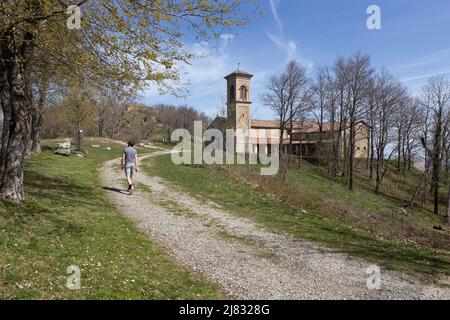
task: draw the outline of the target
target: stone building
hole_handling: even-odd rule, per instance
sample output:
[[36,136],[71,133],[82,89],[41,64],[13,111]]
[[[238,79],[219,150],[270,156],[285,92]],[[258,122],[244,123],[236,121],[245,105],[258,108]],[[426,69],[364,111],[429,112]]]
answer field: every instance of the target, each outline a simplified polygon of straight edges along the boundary
[[[279,120],[263,120],[251,119],[251,108],[252,104],[251,97],[252,90],[251,85],[252,74],[242,71],[239,69],[225,77],[227,84],[227,117],[217,117],[208,127],[220,130],[225,135],[226,129],[241,130],[244,134],[245,140],[235,142],[236,153],[258,153],[260,152],[271,153],[270,146],[273,144],[280,144],[281,133]],[[316,121],[307,120],[303,121],[295,121],[292,128],[289,127],[284,130],[281,143],[282,148],[286,148],[290,143],[292,134],[292,142],[294,154],[300,154],[305,157],[316,158],[318,155],[319,146],[321,142],[323,148],[330,144],[333,129],[329,123],[324,123],[322,129],[322,133],[320,133],[319,125]],[[356,134],[355,157],[360,158],[367,157],[368,152],[367,127],[365,121],[358,121],[356,127]],[[342,141],[348,141],[349,133],[348,126],[342,133]],[[336,124],[334,129],[335,137],[339,131],[339,124]],[[343,146],[347,143],[340,143]]]

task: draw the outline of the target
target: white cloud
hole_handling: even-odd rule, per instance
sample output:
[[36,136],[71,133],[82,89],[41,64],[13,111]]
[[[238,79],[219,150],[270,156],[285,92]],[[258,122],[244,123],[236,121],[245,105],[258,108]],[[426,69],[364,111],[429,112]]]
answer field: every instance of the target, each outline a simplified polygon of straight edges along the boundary
[[283,33],[283,24],[278,14],[278,11],[277,11],[280,0],[270,0],[270,5],[272,13],[278,25],[278,28],[281,33]]
[[299,52],[298,47],[295,41],[291,40],[287,40],[285,36],[283,22],[278,12],[278,7],[281,1],[282,0],[270,0],[270,5],[273,16],[276,22],[277,28],[276,32],[272,32],[266,31],[266,33],[269,38],[277,47],[285,52],[286,58],[286,62],[293,60],[301,62],[302,64],[306,64],[308,67],[312,67],[314,65],[312,63],[302,58]]
[[428,65],[442,62],[446,62],[449,60],[450,56],[450,48],[446,49],[433,52],[429,54],[414,62],[404,65],[400,66],[399,69],[410,69],[424,66]]
[[297,46],[295,42],[290,40],[286,44],[286,50],[288,58],[288,60],[295,60],[297,56]]
[[177,64],[183,88],[187,90],[187,95],[179,99],[173,97],[168,93],[164,94],[160,96],[156,89],[151,87],[144,92],[145,102],[152,104],[160,102],[178,104],[187,103],[206,113],[210,116],[215,116],[219,105],[223,104],[224,97],[224,91],[226,91],[224,76],[230,72],[233,64],[231,61],[230,51],[235,35],[231,34],[224,34],[219,37],[219,41],[216,43],[203,42],[186,45],[187,50],[193,54],[194,58],[190,65],[184,64]]
[[191,65],[186,65],[181,68],[182,77],[187,77],[190,84],[192,85],[209,84],[223,78],[227,71],[230,57],[229,52],[234,35],[221,35],[222,43],[218,46],[214,46],[206,42],[196,43],[193,45],[191,50],[195,57]]
[[403,82],[408,82],[418,80],[420,80],[433,77],[433,76],[444,75],[450,74],[450,71],[444,71],[442,72],[438,72],[423,74],[409,77],[403,78],[400,80]]

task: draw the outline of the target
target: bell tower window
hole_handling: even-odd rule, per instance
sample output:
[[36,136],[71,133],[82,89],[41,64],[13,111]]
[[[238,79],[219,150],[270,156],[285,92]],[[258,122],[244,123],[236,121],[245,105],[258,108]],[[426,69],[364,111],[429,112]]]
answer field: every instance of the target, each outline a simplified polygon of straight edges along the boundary
[[248,91],[246,86],[242,85],[240,89],[240,100],[243,101],[247,101],[248,97]]
[[234,102],[235,100],[235,89],[234,85],[231,85],[230,90],[229,96],[229,100],[230,102]]

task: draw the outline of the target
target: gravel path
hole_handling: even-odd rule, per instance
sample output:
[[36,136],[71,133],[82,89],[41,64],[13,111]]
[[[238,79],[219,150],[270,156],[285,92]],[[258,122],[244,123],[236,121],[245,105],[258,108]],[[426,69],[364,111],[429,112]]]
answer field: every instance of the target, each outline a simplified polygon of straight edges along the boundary
[[[119,169],[119,160],[113,160],[106,163],[101,171],[101,179],[112,200],[122,212],[134,220],[137,224],[151,239],[156,241],[187,268],[201,274],[208,279],[221,285],[225,292],[234,298],[241,299],[450,299],[450,290],[432,286],[427,286],[408,276],[394,272],[381,270],[381,290],[369,290],[366,285],[369,275],[366,271],[370,264],[359,259],[321,247],[303,240],[271,232],[249,220],[237,217],[214,203],[199,200],[171,187],[159,178],[149,176],[142,172],[136,174],[137,190],[132,196],[121,190],[126,189],[123,175]],[[141,158],[158,156],[169,152],[160,151]]]

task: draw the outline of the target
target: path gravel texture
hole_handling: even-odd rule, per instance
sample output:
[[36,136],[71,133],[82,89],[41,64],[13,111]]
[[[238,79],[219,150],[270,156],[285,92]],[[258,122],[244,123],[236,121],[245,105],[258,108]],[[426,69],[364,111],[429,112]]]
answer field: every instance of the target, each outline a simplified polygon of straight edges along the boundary
[[[450,299],[450,289],[427,285],[407,275],[381,269],[381,289],[369,289],[366,282],[370,275],[366,273],[371,264],[362,260],[317,245],[301,239],[274,233],[251,221],[234,215],[216,204],[196,198],[178,190],[157,177],[152,177],[140,171],[135,177],[137,191],[131,196],[125,192],[125,180],[119,166],[119,160],[113,160],[106,163],[101,170],[101,180],[111,199],[118,208],[135,222],[149,237],[160,245],[180,263],[190,270],[220,285],[230,297],[240,299]],[[140,158],[154,157],[169,153],[164,150]]]

